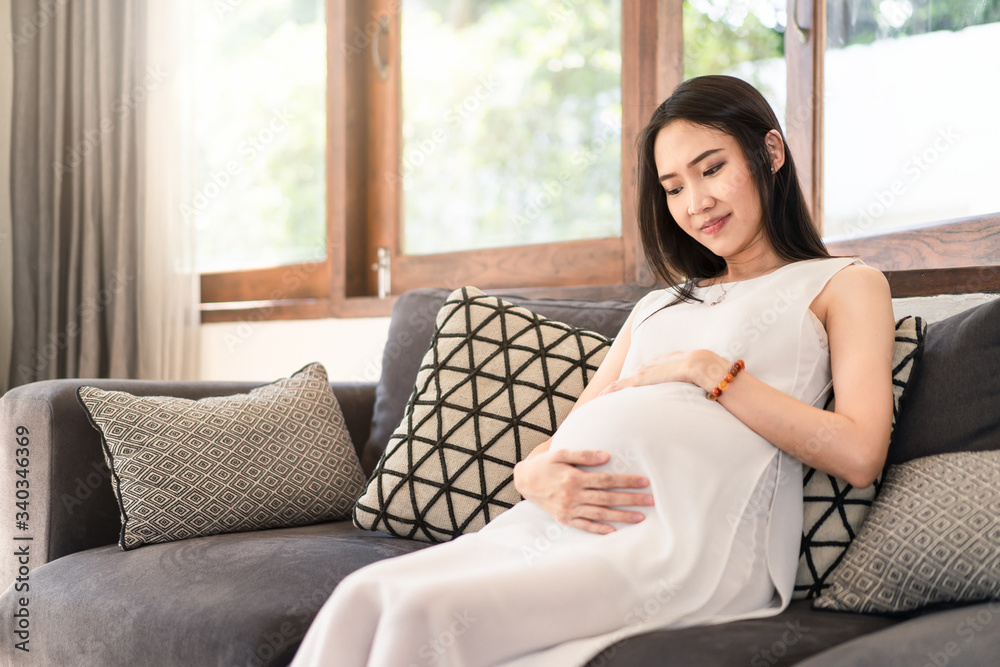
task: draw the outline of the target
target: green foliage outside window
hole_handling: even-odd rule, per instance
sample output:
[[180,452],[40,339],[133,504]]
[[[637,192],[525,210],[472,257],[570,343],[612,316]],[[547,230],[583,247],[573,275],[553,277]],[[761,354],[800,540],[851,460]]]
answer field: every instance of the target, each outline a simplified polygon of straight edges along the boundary
[[180,212],[196,224],[198,266],[201,271],[236,270],[322,259],[325,253],[325,147],[326,35],[323,0],[243,0],[236,6],[215,2],[192,2],[194,38],[191,75],[195,93],[192,103],[195,131],[195,188]]
[[828,0],[827,11],[827,48],[842,47],[857,44],[869,44],[877,40],[896,38],[944,30],[955,31],[975,25],[1000,22],[1000,0],[900,0]]
[[621,218],[621,0],[404,0],[402,21],[403,61],[403,157],[400,173],[385,176],[402,181],[404,191],[404,249],[414,254],[617,236]]

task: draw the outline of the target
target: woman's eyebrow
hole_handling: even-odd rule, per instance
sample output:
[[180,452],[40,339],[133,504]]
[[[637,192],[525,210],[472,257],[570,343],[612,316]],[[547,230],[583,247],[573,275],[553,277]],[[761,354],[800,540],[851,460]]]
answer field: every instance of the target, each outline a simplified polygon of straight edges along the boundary
[[[722,150],[722,148],[716,148],[705,151],[688,163],[688,169],[710,155]],[[661,182],[676,176],[674,172],[668,174],[662,175],[658,178]]]

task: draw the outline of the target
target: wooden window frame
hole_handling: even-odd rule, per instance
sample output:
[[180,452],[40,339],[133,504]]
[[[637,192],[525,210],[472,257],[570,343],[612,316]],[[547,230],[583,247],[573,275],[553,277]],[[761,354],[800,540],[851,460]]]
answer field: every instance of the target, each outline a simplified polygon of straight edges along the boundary
[[[389,315],[398,293],[415,287],[476,285],[488,289],[540,297],[635,298],[655,282],[644,263],[634,213],[636,157],[633,140],[658,104],[683,80],[682,0],[622,0],[622,129],[621,237],[407,257],[400,252],[400,197],[397,180],[383,178],[397,170],[401,153],[401,83],[399,73],[400,0],[327,1],[327,244],[326,261],[263,269],[202,275],[202,322],[378,316]],[[1000,290],[1000,213],[827,243],[832,254],[858,255],[887,274],[894,296]],[[788,85],[786,136],[797,162],[804,192],[817,224],[822,228],[823,67],[825,47],[825,0],[789,0],[788,12],[809,35],[804,44],[791,19],[785,37]],[[374,266],[378,247],[390,249],[393,292],[385,298],[377,298]],[[378,77],[371,53],[382,45],[379,55],[390,63],[386,80]],[[381,17],[388,19],[388,38],[377,34]]]

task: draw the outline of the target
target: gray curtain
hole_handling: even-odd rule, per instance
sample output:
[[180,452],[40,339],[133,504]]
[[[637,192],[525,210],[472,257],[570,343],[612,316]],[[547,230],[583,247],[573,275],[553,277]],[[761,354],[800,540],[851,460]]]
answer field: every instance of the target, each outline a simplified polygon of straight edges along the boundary
[[163,83],[164,71],[148,66],[146,49],[147,1],[139,0],[49,2],[41,0],[13,0],[12,16],[14,57],[11,180],[14,302],[15,318],[10,369],[11,386],[57,377],[141,377],[143,368],[157,368],[153,375],[170,375],[170,370],[143,360],[141,290],[151,279],[143,270],[146,199],[146,104],[153,91]]
[[[10,122],[12,103],[12,73],[13,41],[0,38],[0,395],[6,391],[8,384],[13,316],[12,301],[12,283],[11,266],[12,258],[10,238],[11,209],[9,196],[10,188]],[[11,35],[11,9],[9,0],[0,0],[0,36]]]

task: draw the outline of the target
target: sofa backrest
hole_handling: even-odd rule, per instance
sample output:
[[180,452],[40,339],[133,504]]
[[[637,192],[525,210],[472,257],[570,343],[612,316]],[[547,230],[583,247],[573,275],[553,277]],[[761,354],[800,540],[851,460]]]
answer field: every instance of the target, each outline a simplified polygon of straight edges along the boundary
[[[896,318],[917,314],[932,323],[927,330],[927,353],[917,366],[893,435],[888,464],[899,463],[915,457],[937,453],[1000,447],[1000,428],[996,410],[986,409],[1000,398],[1000,382],[991,370],[997,363],[1000,335],[1000,302],[995,294],[963,294],[893,300]],[[429,288],[410,291],[400,296],[394,307],[383,357],[381,377],[377,386],[370,436],[363,448],[362,468],[370,476],[396,427],[401,421],[423,357],[433,338],[436,315],[452,290]],[[628,299],[608,301],[537,299],[503,295],[505,299],[552,319],[615,337],[636,302]],[[975,396],[963,396],[962,387],[968,388]],[[986,377],[993,383],[985,388],[980,382]],[[930,428],[936,422],[945,428]]]
[[907,315],[921,316],[928,323],[942,320],[964,311],[996,300],[1000,294],[976,292],[978,293],[944,294],[932,296],[893,298],[893,308],[895,316],[898,320]]

